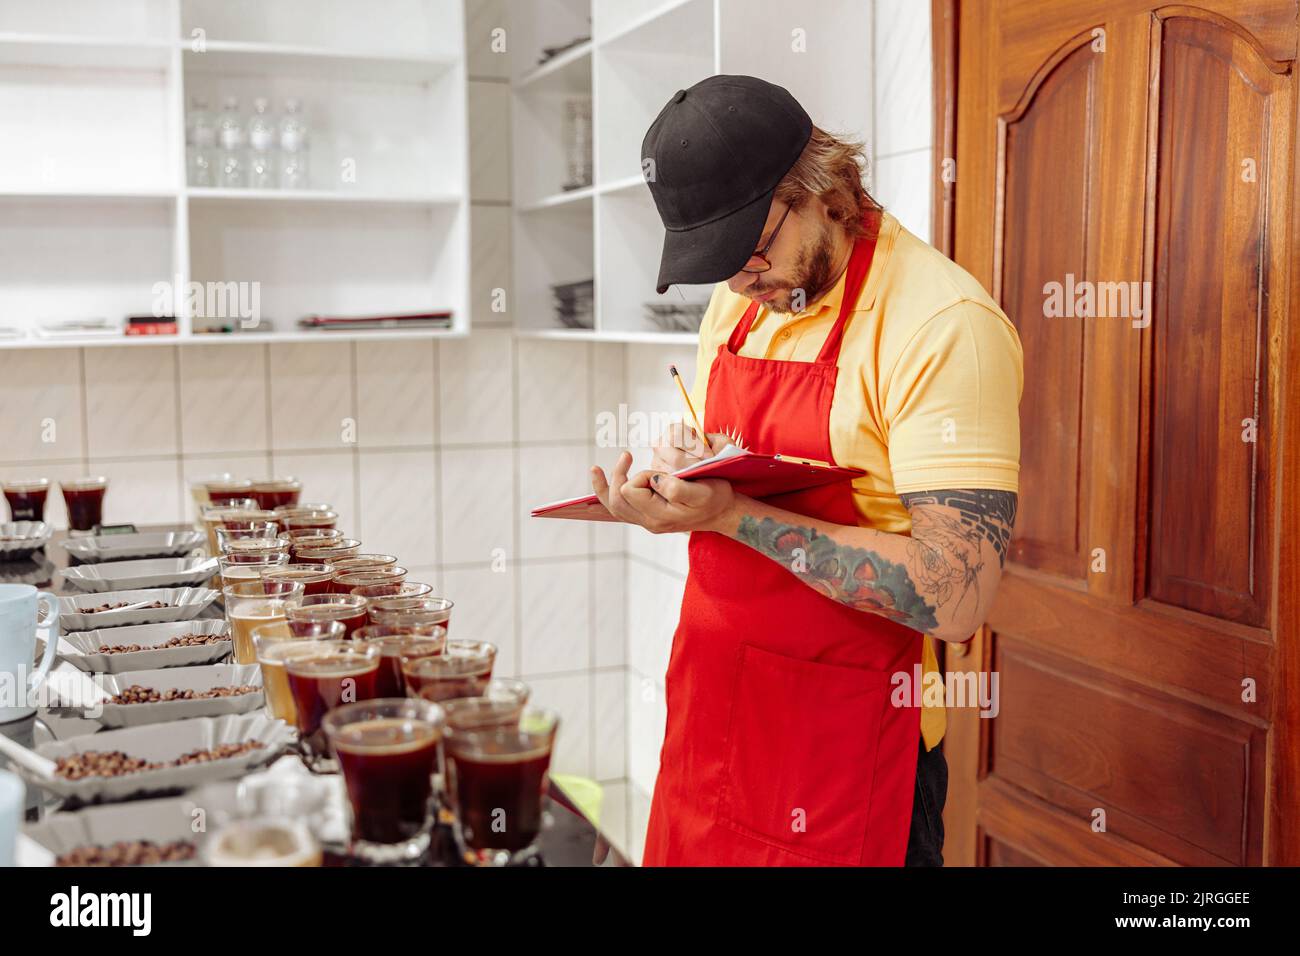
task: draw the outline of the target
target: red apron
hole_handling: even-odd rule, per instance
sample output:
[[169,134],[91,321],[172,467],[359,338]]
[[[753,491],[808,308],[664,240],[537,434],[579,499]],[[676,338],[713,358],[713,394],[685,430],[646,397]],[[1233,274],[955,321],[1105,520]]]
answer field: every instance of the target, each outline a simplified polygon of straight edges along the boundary
[[[846,606],[814,590],[783,565],[741,543],[713,532],[694,532],[690,540],[690,570],[666,678],[667,724],[643,857],[644,865],[903,865],[908,836],[915,782],[921,708],[890,706],[891,674],[912,672],[922,661],[923,635],[892,620]],[[753,302],[711,364],[703,427],[710,433],[739,430],[748,449],[832,462],[829,419],[843,334],[868,272],[876,243],[873,237],[856,243],[848,268],[841,311],[815,363],[740,357],[759,305]],[[775,506],[845,526],[860,523],[849,482],[768,499]]]

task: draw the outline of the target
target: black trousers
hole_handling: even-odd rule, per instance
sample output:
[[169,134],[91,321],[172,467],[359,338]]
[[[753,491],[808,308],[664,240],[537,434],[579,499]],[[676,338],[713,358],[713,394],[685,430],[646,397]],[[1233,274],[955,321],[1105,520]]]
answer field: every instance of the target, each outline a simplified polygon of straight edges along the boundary
[[932,866],[940,868],[943,864],[942,852],[944,837],[942,813],[945,804],[948,782],[948,767],[940,745],[927,752],[922,738],[918,757],[915,790],[909,836],[904,865],[910,867]]

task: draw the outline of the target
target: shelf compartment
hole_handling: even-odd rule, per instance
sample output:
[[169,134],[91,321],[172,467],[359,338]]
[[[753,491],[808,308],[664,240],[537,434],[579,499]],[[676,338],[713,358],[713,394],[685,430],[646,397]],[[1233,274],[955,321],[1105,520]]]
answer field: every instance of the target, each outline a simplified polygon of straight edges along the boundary
[[196,30],[211,50],[214,44],[325,51],[374,59],[460,60],[463,34],[462,1],[454,0],[332,0],[181,0],[181,31],[188,45],[193,42]]
[[707,302],[713,286],[674,286],[661,296],[655,292],[664,234],[662,224],[648,190],[638,193],[630,192],[598,196],[597,213],[597,239],[600,276],[619,276],[619,281],[602,283],[597,287],[599,324],[602,333],[647,335],[654,336],[690,333],[666,333],[649,318],[645,309],[646,303]]
[[28,197],[0,200],[0,259],[5,265],[0,282],[0,325],[32,330],[43,321],[101,317],[120,322],[128,314],[154,314],[156,304],[165,314],[173,311],[171,293],[174,283],[174,200],[159,199],[124,202],[115,200],[68,202],[62,198]]
[[592,279],[594,275],[593,206],[590,197],[541,212],[516,217],[513,248],[515,268],[514,299],[510,309],[519,327],[560,331],[564,328],[554,313],[552,286]]
[[247,56],[227,61],[222,53],[185,54],[185,86],[188,97],[202,96],[218,119],[225,96],[238,96],[244,121],[254,98],[267,96],[277,121],[288,97],[302,101],[309,132],[309,192],[325,195],[356,193],[368,195],[421,196],[462,195],[466,189],[467,151],[463,128],[466,112],[463,70],[444,71],[425,83],[371,82],[345,74],[329,79],[287,75],[275,71],[276,61]]
[[[309,314],[339,315],[452,309],[455,328],[467,328],[464,282],[467,254],[465,206],[408,207],[319,204],[202,202],[190,207],[191,265],[192,280],[200,283],[257,282],[262,318],[273,322],[274,334],[305,334],[296,328],[297,319]],[[233,317],[196,314],[192,322],[195,329],[231,322]]]
[[674,8],[635,31],[626,33],[606,44],[598,43],[595,54],[596,168],[597,186],[642,175],[639,149],[647,129],[676,90],[684,89],[715,73],[714,16],[712,0],[691,0]]

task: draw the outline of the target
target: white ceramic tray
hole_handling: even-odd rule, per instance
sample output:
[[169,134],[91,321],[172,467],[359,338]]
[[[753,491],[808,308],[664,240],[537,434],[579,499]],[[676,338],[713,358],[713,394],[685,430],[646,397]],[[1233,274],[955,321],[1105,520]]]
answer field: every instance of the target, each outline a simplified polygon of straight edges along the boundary
[[[218,825],[218,821],[235,813],[237,784],[233,782],[213,783],[185,796],[86,807],[72,812],[55,812],[39,822],[25,826],[20,834],[16,855],[19,866],[54,866],[57,858],[80,847],[95,846],[105,847],[121,841],[148,841],[159,845],[182,841],[198,845],[205,834],[195,831],[196,810],[203,810],[204,828],[210,831]],[[197,854],[194,860],[162,866],[191,866],[200,864]]]
[[103,562],[66,568],[61,572],[64,586],[82,592],[97,592],[164,587],[199,586],[208,581],[219,569],[215,558],[184,557],[180,558],[161,558]]
[[51,760],[91,751],[120,751],[132,757],[153,761],[170,761],[189,753],[222,745],[258,741],[265,746],[230,758],[143,771],[113,777],[91,776],[72,781],[57,775],[44,779],[35,778],[30,770],[21,770],[30,782],[58,795],[88,802],[118,800],[138,795],[186,789],[215,780],[239,778],[250,769],[271,762],[289,743],[295,735],[285,722],[259,713],[202,718],[111,730],[38,745],[35,753]]
[[[196,617],[221,594],[217,590],[201,588],[153,588],[102,592],[82,595],[59,597],[60,609],[60,626],[64,632],[110,627],[191,620]],[[84,609],[121,602],[146,604],[160,602],[172,605],[164,608],[135,607],[88,613]]]
[[52,527],[44,521],[22,521],[0,523],[0,561],[14,561],[28,558],[48,542],[53,532]]
[[[68,667],[50,679],[51,711],[58,714],[96,720],[105,728],[129,727],[178,720],[248,713],[259,709],[264,703],[261,669],[258,665],[220,664],[123,672],[95,677]],[[140,686],[163,692],[174,688],[201,692],[220,687],[255,686],[258,691],[234,696],[124,704],[111,703],[112,698],[133,686]]]
[[[229,638],[229,625],[224,620],[199,620],[109,628],[71,633],[59,638],[58,657],[83,671],[115,674],[129,671],[148,670],[212,663],[228,656],[233,649],[233,643]],[[181,647],[155,648],[171,638],[190,633],[226,635],[224,642]],[[110,654],[97,653],[100,647],[138,644],[150,649]]]
[[190,555],[205,544],[205,536],[201,531],[188,530],[171,532],[146,532],[67,538],[61,540],[59,544],[79,561],[91,563],[103,561],[166,557],[178,557]]

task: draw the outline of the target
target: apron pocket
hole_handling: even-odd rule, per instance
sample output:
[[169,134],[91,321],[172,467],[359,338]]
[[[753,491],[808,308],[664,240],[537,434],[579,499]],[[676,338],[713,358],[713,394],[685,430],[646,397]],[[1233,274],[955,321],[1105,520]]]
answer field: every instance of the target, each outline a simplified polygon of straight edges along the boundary
[[719,822],[738,832],[817,862],[858,865],[867,835],[876,755],[884,708],[888,705],[888,676],[886,672],[796,659],[747,644],[738,650],[726,744],[727,763],[718,805]]

